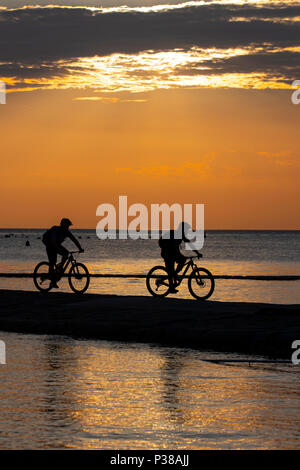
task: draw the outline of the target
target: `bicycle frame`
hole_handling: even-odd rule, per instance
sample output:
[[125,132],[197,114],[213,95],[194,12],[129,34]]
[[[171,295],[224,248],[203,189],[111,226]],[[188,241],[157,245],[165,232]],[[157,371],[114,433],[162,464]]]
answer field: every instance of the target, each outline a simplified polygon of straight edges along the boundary
[[[188,257],[186,262],[183,267],[180,274],[174,273],[175,279],[174,279],[177,284],[175,285],[179,286],[184,278],[185,278],[186,274],[191,266],[193,270],[197,268],[197,265],[194,263],[193,258],[199,258],[195,256],[191,256],[193,257]],[[168,285],[162,280],[158,282],[160,283],[158,284]],[[185,268],[184,272],[182,272],[182,270]],[[167,279],[167,278],[168,277],[164,278]]]
[[[196,257],[188,257],[188,260],[184,265],[181,271],[181,273],[178,273],[178,275],[175,271],[175,281],[179,282],[178,283],[179,286],[185,277],[190,267],[194,270],[197,266],[192,259]],[[184,272],[182,272],[182,270],[185,268]]]
[[57,271],[57,275],[58,274],[62,277],[63,275],[66,271],[70,264],[73,265],[77,264],[76,263],[76,259],[75,261],[73,254],[75,253],[79,253],[79,251],[75,251],[73,252],[69,252],[69,253],[68,257],[63,266],[59,266],[59,264],[56,265],[55,269],[61,271],[58,273]]

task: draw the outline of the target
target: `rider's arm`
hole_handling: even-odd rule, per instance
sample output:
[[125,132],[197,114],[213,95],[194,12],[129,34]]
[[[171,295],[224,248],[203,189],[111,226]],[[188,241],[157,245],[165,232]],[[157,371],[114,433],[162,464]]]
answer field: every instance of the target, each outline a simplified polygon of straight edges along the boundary
[[68,236],[77,247],[80,251],[84,251],[79,242],[73,235],[69,230]]
[[[195,252],[199,259],[200,258],[202,257],[202,254],[197,250],[193,250],[194,252],[194,254]],[[180,248],[179,251],[181,252]],[[183,241],[185,241],[184,238]],[[190,241],[188,240],[187,240],[188,242]]]
[[[182,241],[184,241],[186,243],[191,243],[191,240],[187,238],[186,237],[184,233],[183,236]],[[199,257],[198,258],[202,257],[202,254],[197,250],[193,250],[195,254]]]

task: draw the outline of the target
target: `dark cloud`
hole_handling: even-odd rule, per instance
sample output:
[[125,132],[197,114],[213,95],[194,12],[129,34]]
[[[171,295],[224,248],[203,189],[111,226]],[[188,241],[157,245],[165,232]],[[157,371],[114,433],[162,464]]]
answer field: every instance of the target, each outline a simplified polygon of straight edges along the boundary
[[284,51],[275,52],[268,51],[240,55],[223,59],[215,59],[202,62],[189,63],[188,66],[184,66],[176,68],[176,74],[181,75],[200,75],[223,74],[227,73],[234,74],[239,74],[261,73],[268,74],[273,78],[281,79],[283,77],[289,82],[293,81],[296,77],[300,77],[300,52]]
[[225,61],[223,60],[215,62],[212,67],[217,73],[264,73],[277,78],[284,77],[288,80],[291,81],[300,75],[300,53],[288,51],[283,51],[279,52],[259,53],[234,57],[232,57]]
[[[16,76],[22,78],[37,78],[57,76],[68,72],[54,62],[60,60],[70,60],[80,57],[105,56],[115,53],[136,53],[147,50],[164,51],[178,48],[187,50],[194,46],[202,48],[213,48],[262,47],[265,52],[206,63],[213,73],[234,73],[273,70],[288,72],[288,67],[291,77],[293,67],[298,70],[297,62],[299,55],[281,53],[277,54],[268,54],[268,49],[296,46],[300,44],[300,22],[292,20],[300,15],[300,6],[288,3],[256,7],[257,6],[210,4],[184,7],[157,12],[153,11],[142,12],[132,11],[101,12],[83,8],[30,8],[15,10],[0,10],[0,62],[9,64],[0,66],[0,75],[5,76]],[[186,74],[201,73],[197,68],[198,62],[196,66],[191,65]]]
[[[192,46],[225,48],[267,43],[280,46],[300,43],[300,22],[288,22],[262,21],[266,18],[300,16],[300,6],[258,8],[232,5],[206,5],[196,7],[187,7],[159,12],[122,12],[101,13],[85,9],[49,8],[2,11],[0,15],[0,56],[2,60],[24,60],[61,59],[83,56],[104,55],[116,52],[133,53],[148,49],[161,50],[177,48],[188,48]],[[247,20],[236,21],[231,20],[241,17]],[[247,17],[256,19],[248,21]]]
[[48,63],[49,64],[44,63],[32,65],[29,66],[21,62],[12,62],[14,63],[2,64],[0,62],[0,76],[11,77],[17,76],[22,79],[34,79],[45,78],[56,76],[64,76],[68,71],[67,67],[56,64]]
[[[52,4],[64,6],[76,6],[99,7],[99,4],[104,7],[121,6],[125,3],[130,7],[151,6],[160,4],[164,5],[169,2],[166,0],[104,0],[98,1],[100,0],[54,0]],[[0,4],[9,8],[17,8],[28,5],[45,6],[49,5],[51,0],[2,0]],[[176,4],[183,3],[183,0],[172,0],[172,4]]]

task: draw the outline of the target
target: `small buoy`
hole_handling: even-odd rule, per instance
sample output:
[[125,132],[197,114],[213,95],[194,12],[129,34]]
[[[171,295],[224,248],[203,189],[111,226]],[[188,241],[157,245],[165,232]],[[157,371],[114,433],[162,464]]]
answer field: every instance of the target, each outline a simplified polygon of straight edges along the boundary
[[25,246],[30,246],[30,242],[27,240],[25,244]]

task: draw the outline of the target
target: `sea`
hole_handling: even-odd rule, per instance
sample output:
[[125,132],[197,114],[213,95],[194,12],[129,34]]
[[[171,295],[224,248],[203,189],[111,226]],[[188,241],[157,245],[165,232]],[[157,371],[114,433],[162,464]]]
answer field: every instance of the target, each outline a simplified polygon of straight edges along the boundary
[[[215,351],[199,351],[187,348],[173,348],[150,344],[138,344],[73,338],[64,336],[21,334],[0,331],[0,341],[5,345],[6,363],[0,365],[0,449],[180,450],[233,449],[300,449],[299,389],[300,383],[300,366],[289,364],[253,363],[249,366],[249,356]],[[220,275],[300,275],[300,231],[208,231],[202,251],[204,257],[197,263]],[[91,273],[116,274],[146,274],[151,267],[162,263],[157,240],[98,240],[94,230],[73,230],[86,251],[77,258],[87,265]],[[294,304],[300,304],[299,281],[270,281],[217,279],[212,301],[243,301]],[[45,259],[45,250],[40,238],[44,230],[30,229],[1,229],[0,234],[0,273],[31,273],[38,262]],[[148,296],[144,279],[91,278],[90,293]],[[0,289],[35,290],[32,279],[0,277]],[[177,297],[191,298],[186,286],[181,286]],[[62,282],[60,290],[69,291],[68,283]],[[226,363],[226,359],[235,360],[247,362]],[[222,359],[222,363],[211,363],[211,359]],[[252,355],[250,359],[266,359]],[[72,247],[67,241],[65,247]]]
[[[223,231],[207,231],[202,251],[203,257],[196,264],[205,267],[215,275],[271,275],[275,276],[300,275],[300,231]],[[90,273],[107,274],[146,274],[154,265],[163,265],[157,239],[100,240],[97,236],[95,230],[73,230],[74,234],[86,251],[78,256],[78,260],[87,265]],[[218,279],[211,300],[222,301],[245,301],[290,304],[300,303],[300,281],[279,281]],[[45,248],[40,238],[46,230],[32,229],[0,229],[0,273],[32,273],[38,261],[47,260]],[[124,278],[108,278],[92,278],[89,289],[90,293],[129,295],[148,295],[144,279]],[[14,289],[35,290],[32,279],[0,278],[0,289]],[[176,297],[190,298],[187,283],[183,282]],[[60,287],[62,291],[69,291],[67,281],[62,281]],[[67,239],[64,245],[71,250],[77,248]]]

